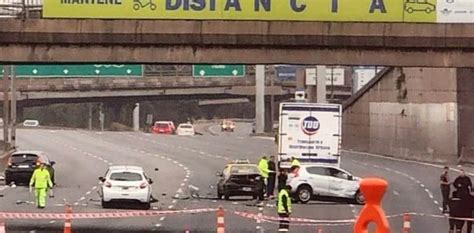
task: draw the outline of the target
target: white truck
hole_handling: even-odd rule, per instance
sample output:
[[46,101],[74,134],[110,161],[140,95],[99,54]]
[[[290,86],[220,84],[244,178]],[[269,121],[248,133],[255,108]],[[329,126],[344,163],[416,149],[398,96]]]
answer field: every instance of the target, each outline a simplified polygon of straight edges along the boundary
[[337,104],[302,103],[294,102],[280,103],[280,113],[278,139],[278,163],[280,168],[291,168],[290,158],[294,157],[302,164],[319,164],[330,165],[336,167],[340,167],[340,151],[342,139],[342,106]]

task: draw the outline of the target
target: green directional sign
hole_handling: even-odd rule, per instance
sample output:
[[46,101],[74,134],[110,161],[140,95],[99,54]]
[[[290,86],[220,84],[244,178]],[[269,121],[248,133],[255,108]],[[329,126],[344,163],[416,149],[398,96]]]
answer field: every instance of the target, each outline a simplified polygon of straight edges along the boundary
[[[112,64],[81,64],[79,65],[19,65],[15,66],[15,72],[17,77],[22,78],[41,78],[58,77],[62,78],[73,77],[77,78],[86,77],[143,77],[143,70],[142,65],[134,65]],[[3,68],[2,73],[3,75]]]
[[193,77],[241,77],[245,76],[245,71],[246,69],[245,65],[193,65]]

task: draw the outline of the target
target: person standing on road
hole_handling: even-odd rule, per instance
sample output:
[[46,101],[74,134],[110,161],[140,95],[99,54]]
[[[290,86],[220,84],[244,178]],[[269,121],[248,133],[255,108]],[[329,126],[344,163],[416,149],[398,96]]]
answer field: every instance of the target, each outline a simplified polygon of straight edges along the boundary
[[288,174],[286,170],[284,169],[280,169],[279,172],[278,179],[278,183],[277,187],[278,193],[282,190],[280,189],[284,189],[287,183],[288,178]]
[[474,220],[474,196],[471,192],[471,195],[469,197],[468,203],[470,207],[470,217],[471,221],[467,221],[467,233],[472,233],[472,226],[474,223],[472,220],[473,218]]
[[299,160],[298,161],[295,157],[291,157],[291,167],[293,168],[295,166],[300,167],[301,166]]
[[461,174],[456,178],[453,184],[453,185],[459,193],[460,197],[462,198],[466,197],[470,195],[472,191],[472,183],[471,179],[467,176],[464,170],[465,169],[460,168],[460,170]]
[[267,156],[263,156],[260,160],[258,164],[258,168],[260,172],[260,173],[264,179],[265,185],[267,185],[267,181],[269,176],[270,171],[268,167],[268,161]]
[[281,221],[280,222],[278,232],[288,232],[289,230],[289,218],[291,214],[291,199],[289,194],[291,191],[291,186],[287,185],[286,184],[285,188],[281,189],[278,194],[277,207],[277,212],[280,218],[284,218],[279,220]]
[[268,168],[270,172],[269,174],[267,188],[267,197],[269,198],[273,198],[274,194],[275,185],[276,181],[276,169],[275,156],[270,156],[270,160],[268,162]]
[[29,183],[30,188],[30,192],[31,192],[33,185],[35,189],[35,200],[37,208],[41,209],[45,208],[46,204],[46,197],[48,189],[53,187],[52,180],[51,182],[50,174],[44,163],[45,162],[40,162],[39,168],[35,169]]
[[442,196],[442,208],[443,208],[442,212],[444,213],[448,213],[448,205],[450,193],[450,185],[448,171],[449,173],[449,167],[445,166],[444,169],[444,170],[440,177],[440,185]]

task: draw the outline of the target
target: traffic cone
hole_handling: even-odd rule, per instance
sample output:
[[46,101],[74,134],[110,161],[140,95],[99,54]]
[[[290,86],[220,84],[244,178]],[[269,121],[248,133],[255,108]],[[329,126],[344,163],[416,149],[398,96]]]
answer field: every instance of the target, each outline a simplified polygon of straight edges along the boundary
[[221,207],[219,207],[217,211],[217,227],[216,232],[219,233],[225,233],[224,214],[224,209]]
[[411,231],[411,218],[410,214],[404,214],[403,217],[403,228],[402,233],[410,233]]
[[6,233],[5,224],[3,219],[1,217],[0,219],[0,233]]
[[72,207],[68,206],[66,206],[66,216],[64,225],[64,229],[63,233],[72,233],[72,228],[71,230],[72,226],[71,221]]

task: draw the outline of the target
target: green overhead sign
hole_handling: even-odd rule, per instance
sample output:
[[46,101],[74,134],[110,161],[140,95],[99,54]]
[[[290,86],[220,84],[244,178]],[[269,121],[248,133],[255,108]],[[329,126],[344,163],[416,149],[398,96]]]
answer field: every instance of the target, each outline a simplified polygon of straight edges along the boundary
[[[15,72],[17,77],[22,78],[39,78],[58,77],[62,78],[73,77],[77,78],[86,77],[143,77],[143,70],[142,65],[133,65],[111,64],[103,65],[105,64],[80,64],[78,65],[19,65],[15,66]],[[4,72],[2,67],[1,71]]]
[[193,77],[241,77],[245,76],[245,69],[246,69],[245,65],[193,65]]

